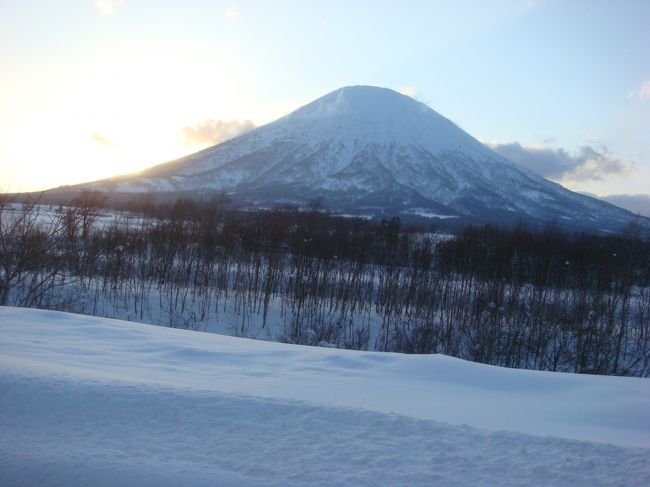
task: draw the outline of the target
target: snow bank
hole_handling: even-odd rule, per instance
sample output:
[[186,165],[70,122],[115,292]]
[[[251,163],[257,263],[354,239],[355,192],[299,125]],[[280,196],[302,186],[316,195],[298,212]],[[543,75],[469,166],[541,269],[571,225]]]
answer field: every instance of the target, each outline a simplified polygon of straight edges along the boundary
[[417,356],[324,349],[249,340],[62,313],[0,307],[0,484],[7,485],[406,485],[647,485],[650,478],[650,382],[646,379],[586,376],[505,369],[469,363],[443,356]]

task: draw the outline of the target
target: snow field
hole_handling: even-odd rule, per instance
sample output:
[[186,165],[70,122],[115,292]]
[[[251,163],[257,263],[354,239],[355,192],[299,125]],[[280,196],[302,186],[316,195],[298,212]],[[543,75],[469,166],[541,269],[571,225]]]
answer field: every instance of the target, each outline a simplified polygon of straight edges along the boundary
[[292,346],[32,309],[0,308],[0,485],[425,485],[650,486],[650,382],[645,379],[585,376],[504,369],[470,363],[442,356],[411,356]]

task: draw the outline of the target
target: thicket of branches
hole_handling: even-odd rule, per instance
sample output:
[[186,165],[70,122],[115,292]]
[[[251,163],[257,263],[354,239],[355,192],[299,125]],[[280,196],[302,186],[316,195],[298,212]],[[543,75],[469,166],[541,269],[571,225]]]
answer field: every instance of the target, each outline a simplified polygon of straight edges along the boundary
[[95,222],[103,202],[97,194],[87,193],[77,198],[73,206],[59,208],[50,219],[43,218],[37,205],[16,209],[0,204],[0,303],[111,316],[199,329],[210,323],[224,323],[240,336],[274,327],[286,342],[415,353],[442,353],[489,364],[536,369],[638,376],[650,376],[650,244],[632,230],[625,236],[564,235],[551,227],[541,234],[525,229],[469,228],[456,239],[405,231],[397,218],[379,223],[332,217],[318,211],[273,210],[252,212],[234,211],[220,198],[204,203],[187,200],[156,206],[145,200],[135,202],[121,220],[101,226]]

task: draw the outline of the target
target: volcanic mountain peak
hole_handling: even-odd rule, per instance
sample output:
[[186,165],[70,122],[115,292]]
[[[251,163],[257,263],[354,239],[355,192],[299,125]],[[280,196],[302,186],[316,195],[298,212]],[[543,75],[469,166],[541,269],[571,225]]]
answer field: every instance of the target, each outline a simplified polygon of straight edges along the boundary
[[424,104],[390,89],[371,86],[348,86],[334,91],[298,109],[287,116],[271,124],[284,128],[290,128],[303,136],[312,137],[334,136],[341,140],[357,140],[356,145],[376,144],[381,145],[417,145],[431,151],[452,150],[460,148],[483,151],[482,145],[451,122]]
[[619,228],[633,218],[632,214],[608,204],[567,190],[504,158],[422,103],[389,89],[367,86],[349,86],[334,91],[273,122],[218,145],[178,160],[156,166],[137,175],[120,177],[83,186],[115,192],[161,192],[172,193],[225,191],[240,205],[267,206],[289,203],[299,206],[319,197],[329,208],[340,212],[375,216],[404,215],[434,215],[438,218],[479,223],[487,221],[512,223],[523,220],[532,223],[556,222],[577,228],[608,229]]
[[330,118],[359,119],[365,119],[376,122],[393,120],[396,116],[403,119],[417,117],[428,112],[436,113],[425,105],[407,96],[386,88],[370,86],[347,86],[329,93],[314,101],[294,111],[289,117],[299,120]]

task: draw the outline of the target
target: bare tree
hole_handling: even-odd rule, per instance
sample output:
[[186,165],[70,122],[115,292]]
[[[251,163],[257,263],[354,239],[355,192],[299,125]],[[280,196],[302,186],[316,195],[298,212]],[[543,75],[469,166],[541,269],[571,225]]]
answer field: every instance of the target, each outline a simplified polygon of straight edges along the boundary
[[61,218],[46,218],[41,215],[40,207],[32,202],[15,205],[10,204],[3,197],[0,201],[0,305],[8,305],[12,290],[19,290],[23,292],[17,299],[16,305],[32,306],[45,291],[55,285],[57,277],[61,269],[60,260],[52,251],[56,246],[57,240],[62,232],[63,226]]
[[82,239],[86,241],[93,225],[96,221],[99,215],[99,210],[105,206],[107,198],[104,194],[96,191],[92,191],[84,190],[76,197],[71,201],[71,205],[76,208],[80,223],[82,234]]

